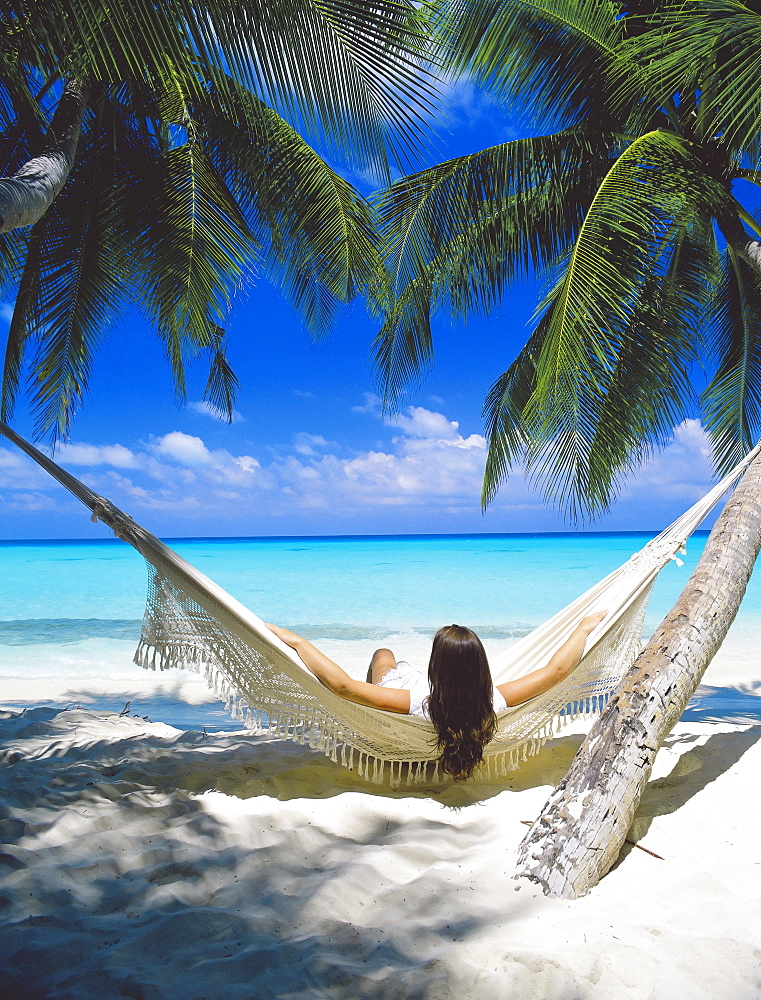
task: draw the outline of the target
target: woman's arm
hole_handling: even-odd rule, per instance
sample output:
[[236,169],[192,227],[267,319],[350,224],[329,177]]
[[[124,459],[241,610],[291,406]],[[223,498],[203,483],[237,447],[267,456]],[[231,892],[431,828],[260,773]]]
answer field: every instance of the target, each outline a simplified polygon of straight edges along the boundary
[[355,679],[307,640],[286,629],[266,622],[268,628],[288,645],[295,650],[305,665],[329,690],[345,699],[359,704],[382,709],[400,714],[408,714],[410,706],[410,695],[408,690],[385,688]]
[[593,630],[609,613],[605,610],[585,617],[566,641],[553,655],[546,665],[521,678],[497,686],[509,707],[517,706],[549,690],[566,677],[576,668],[583,654],[587,638]]

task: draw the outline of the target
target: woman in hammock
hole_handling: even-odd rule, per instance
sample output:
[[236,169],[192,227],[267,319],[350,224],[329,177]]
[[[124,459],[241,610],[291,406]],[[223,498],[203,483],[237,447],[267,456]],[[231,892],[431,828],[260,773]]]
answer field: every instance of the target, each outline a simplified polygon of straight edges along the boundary
[[430,719],[436,731],[442,769],[456,780],[467,779],[483,760],[483,748],[493,738],[497,724],[496,712],[519,705],[545,692],[568,676],[578,664],[583,654],[587,637],[606,616],[606,610],[585,617],[567,640],[553,655],[545,666],[523,677],[494,686],[483,645],[477,635],[465,626],[452,625],[441,628],[434,638],[427,675],[404,661],[397,661],[390,649],[380,648],[373,655],[365,682],[354,679],[309,641],[284,628],[268,624],[271,630],[296,651],[308,669],[332,692],[352,702],[401,714],[410,714]]

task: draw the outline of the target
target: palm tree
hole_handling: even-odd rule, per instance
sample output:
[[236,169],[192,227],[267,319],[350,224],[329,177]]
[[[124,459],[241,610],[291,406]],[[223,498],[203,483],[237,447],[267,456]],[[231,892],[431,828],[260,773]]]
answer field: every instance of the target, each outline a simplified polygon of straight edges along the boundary
[[209,0],[52,0],[43,4],[12,0],[0,6],[0,174],[0,279],[4,296],[17,295],[4,363],[1,416],[9,420],[26,368],[38,435],[64,436],[86,389],[95,352],[107,329],[137,300],[163,340],[180,398],[185,397],[185,361],[202,352],[210,359],[206,399],[231,414],[236,381],[225,357],[224,323],[235,291],[256,269],[280,283],[315,332],[330,322],[337,303],[347,301],[374,279],[379,263],[367,202],[335,169],[332,160],[388,178],[391,167],[416,151],[421,125],[407,105],[414,100],[421,115],[430,86],[418,63],[423,23],[408,0],[380,0],[372,4],[334,0],[225,1]]
[[[458,158],[399,181],[380,196],[379,208],[390,243],[390,284],[379,301],[387,317],[375,346],[388,401],[432,359],[431,311],[446,305],[457,318],[493,306],[512,279],[542,268],[548,274],[548,291],[537,311],[535,329],[511,366],[494,384],[484,407],[490,444],[482,497],[487,504],[518,459],[572,515],[595,513],[607,507],[624,471],[638,462],[694,404],[690,375],[694,366],[704,361],[712,372],[699,402],[721,470],[749,449],[761,426],[761,226],[738,198],[738,182],[761,183],[761,46],[761,5],[723,0],[664,3],[616,3],[605,0],[514,0],[499,4],[477,0],[438,3],[440,30],[455,68],[468,71],[507,100],[522,98],[539,118],[559,121],[557,130]],[[722,514],[680,599],[620,685],[520,848],[519,872],[539,883],[548,894],[572,897],[587,892],[614,863],[664,738],[678,719],[735,617],[761,544],[761,458],[757,457]]]
[[[740,100],[728,106],[722,93],[736,85],[723,79],[748,51],[749,40],[716,15],[731,11],[748,31],[761,32],[761,16],[736,2],[680,3],[664,8],[656,23],[643,18],[643,5],[602,0],[512,0],[498,5],[481,0],[439,2],[439,26],[453,69],[467,71],[507,103],[519,101],[532,112],[534,130],[553,119],[560,128],[454,159],[399,180],[379,196],[379,212],[390,247],[385,323],[376,340],[376,356],[388,401],[432,359],[431,313],[446,308],[457,318],[491,310],[513,280],[544,270],[548,287],[530,337],[509,369],[495,381],[484,407],[490,444],[482,497],[487,504],[519,459],[549,497],[575,517],[601,512],[609,504],[624,473],[643,458],[695,404],[690,375],[696,363],[712,366],[714,374],[699,403],[713,440],[719,471],[734,465],[761,430],[761,342],[757,334],[761,311],[761,227],[738,200],[736,181],[758,183],[759,101],[749,80],[757,60],[744,57]],[[710,83],[695,68],[708,65],[711,52],[721,54]]]

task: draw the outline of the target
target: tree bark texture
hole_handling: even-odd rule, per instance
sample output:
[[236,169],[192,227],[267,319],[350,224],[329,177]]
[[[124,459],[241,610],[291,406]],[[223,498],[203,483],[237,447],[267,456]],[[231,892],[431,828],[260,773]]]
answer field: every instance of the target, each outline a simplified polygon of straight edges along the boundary
[[761,454],[755,458],[718,519],[697,566],[680,597],[622,681],[600,718],[596,721],[563,780],[558,784],[520,846],[517,873],[539,884],[546,896],[577,898],[592,889],[616,861],[650,775],[656,753],[682,713],[734,619],[746,589],[761,543]]
[[0,178],[0,233],[32,225],[43,216],[63,187],[73,165],[87,98],[87,86],[78,81],[70,79],[65,86],[49,128],[46,143],[40,154],[30,159],[12,177]]
[[750,266],[761,279],[761,242],[750,238],[739,217],[736,213],[728,212],[718,220],[722,234],[735,252],[750,265]]

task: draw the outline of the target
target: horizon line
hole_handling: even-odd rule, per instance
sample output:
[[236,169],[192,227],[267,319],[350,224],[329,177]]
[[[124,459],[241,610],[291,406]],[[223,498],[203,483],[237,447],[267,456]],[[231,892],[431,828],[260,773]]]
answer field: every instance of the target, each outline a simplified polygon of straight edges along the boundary
[[[619,530],[588,530],[500,532],[418,533],[414,532],[325,534],[263,535],[246,535],[156,536],[165,542],[240,542],[245,541],[270,542],[296,540],[318,540],[331,541],[373,539],[379,540],[412,539],[462,539],[491,538],[578,537],[585,536],[608,537],[617,536],[634,537],[657,536],[662,529],[644,529],[636,530],[623,529]],[[102,544],[125,543],[117,537],[97,538],[36,538],[0,539],[0,545],[47,544],[69,544],[73,543]],[[708,535],[711,529],[696,529],[692,535]]]

